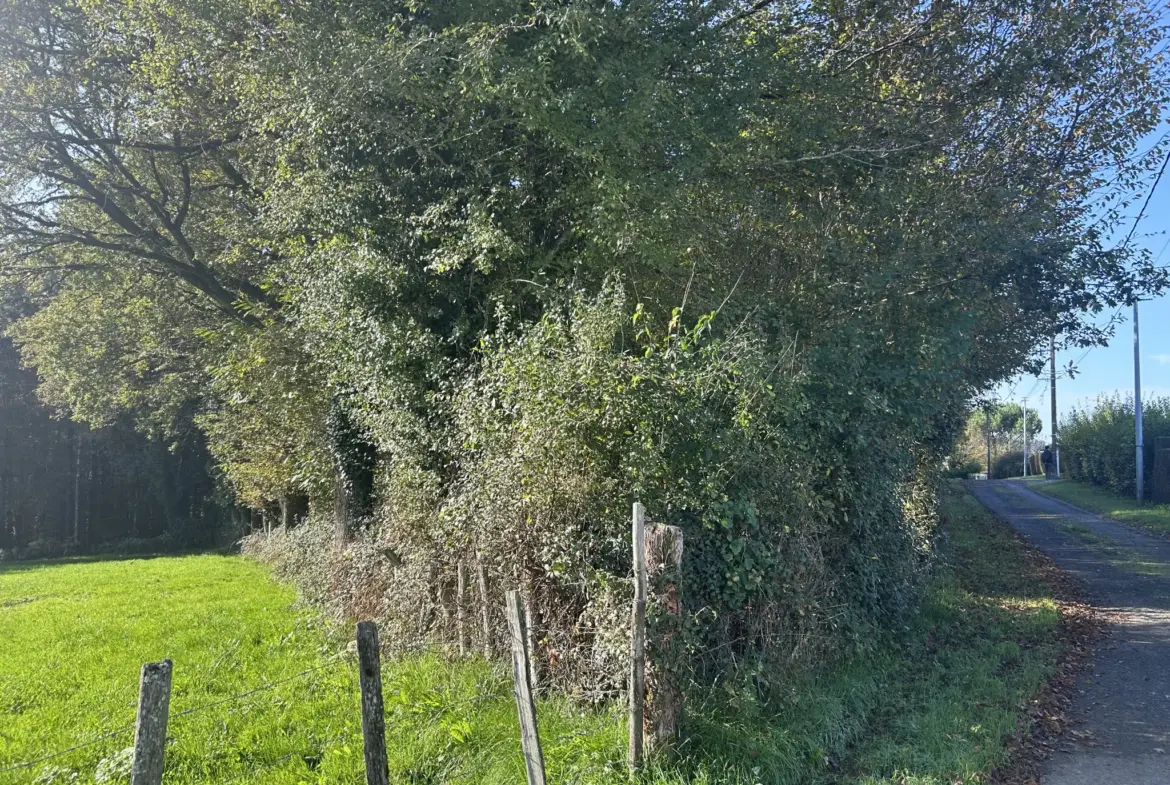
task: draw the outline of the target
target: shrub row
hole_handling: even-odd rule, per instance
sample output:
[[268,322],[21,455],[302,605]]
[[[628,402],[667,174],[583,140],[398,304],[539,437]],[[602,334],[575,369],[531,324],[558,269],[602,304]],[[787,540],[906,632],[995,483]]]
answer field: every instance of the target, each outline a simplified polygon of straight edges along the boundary
[[[1132,397],[1106,396],[1098,399],[1092,408],[1074,411],[1060,427],[1061,470],[1072,479],[1085,482],[1123,496],[1134,496],[1136,492],[1136,438],[1134,402]],[[1170,397],[1158,397],[1143,402],[1144,481],[1146,489],[1150,488],[1153,479],[1155,443],[1159,437],[1170,437]]]

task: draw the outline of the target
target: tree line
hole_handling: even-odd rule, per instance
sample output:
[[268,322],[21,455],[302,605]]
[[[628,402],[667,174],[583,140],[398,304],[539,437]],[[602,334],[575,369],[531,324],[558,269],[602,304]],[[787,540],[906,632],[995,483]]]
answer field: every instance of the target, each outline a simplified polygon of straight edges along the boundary
[[793,647],[886,622],[909,602],[931,540],[932,477],[962,429],[970,400],[1021,369],[1039,368],[1038,338],[1087,345],[1104,337],[1084,315],[1161,290],[1167,271],[1104,240],[1166,147],[1137,144],[1160,122],[1170,85],[1155,11],[1131,0],[1032,3],[664,2],[437,3],[11,0],[0,11],[0,268],[6,298],[22,305],[6,327],[46,404],[95,430],[123,421],[162,444],[193,425],[230,500],[291,524],[306,517],[355,558],[330,563],[315,544],[298,564],[352,607],[384,597],[387,580],[403,587],[401,607],[381,609],[418,634],[440,634],[455,564],[478,562],[492,579],[525,585],[539,625],[571,638],[574,619],[615,612],[612,576],[625,573],[625,511],[634,497],[687,532],[696,605],[719,611],[696,628],[759,648],[767,629],[787,629]]
[[36,399],[36,374],[20,366],[18,353],[9,341],[0,339],[0,555],[24,558],[42,558],[96,551],[164,550],[213,544],[215,533],[229,524],[233,511],[212,477],[210,459],[200,434],[193,430],[169,443],[149,438],[124,419],[95,430],[61,416]]

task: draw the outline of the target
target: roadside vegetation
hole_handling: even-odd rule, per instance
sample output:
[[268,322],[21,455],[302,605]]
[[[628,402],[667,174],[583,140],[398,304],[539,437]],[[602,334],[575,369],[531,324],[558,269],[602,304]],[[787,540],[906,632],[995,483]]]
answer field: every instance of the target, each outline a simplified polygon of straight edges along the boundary
[[[357,783],[362,781],[360,722],[353,662],[345,654],[347,629],[328,629],[318,614],[294,606],[293,591],[268,579],[264,567],[242,557],[194,556],[123,561],[31,563],[0,568],[0,769],[85,742],[133,722],[139,664],[169,656],[176,662],[166,781],[175,785],[225,783]],[[1020,706],[1047,679],[1060,652],[1058,607],[1014,536],[957,486],[947,488],[943,506],[945,546],[908,628],[833,666],[804,670],[783,684],[741,679],[692,693],[678,760],[653,773],[657,783],[976,783],[1004,760],[1003,744],[1021,719]],[[523,778],[515,710],[505,669],[477,658],[454,666],[436,652],[388,661],[384,674],[392,780],[407,783],[515,783]],[[549,696],[538,707],[551,782],[624,783],[625,724],[617,703],[586,704]],[[2,783],[123,783],[132,731],[35,766],[0,774]]]
[[[458,644],[503,659],[503,591],[523,592],[554,780],[620,779],[620,721],[605,703],[627,690],[631,628],[630,503],[683,536],[678,574],[655,574],[646,641],[654,666],[689,684],[694,709],[678,765],[662,781],[794,781],[852,771],[955,780],[986,769],[1045,648],[1008,639],[1050,611],[1026,604],[1005,609],[968,565],[962,531],[940,541],[941,470],[982,394],[1046,358],[1038,343],[1090,346],[1110,337],[1094,316],[1164,290],[1170,277],[1146,252],[1111,244],[1133,195],[1160,171],[1170,138],[1143,145],[1170,106],[1170,66],[1158,11],[1140,0],[859,4],[723,0],[699,3],[271,0],[6,0],[0,8],[0,561],[245,543],[250,576],[199,583],[195,561],[144,561],[112,583],[142,590],[102,600],[101,562],[6,572],[27,584],[4,616],[32,641],[57,625],[98,623],[123,603],[151,625],[138,598],[161,595],[166,626],[148,634],[115,626],[77,641],[75,663],[128,639],[166,641],[188,682],[175,708],[221,691],[210,671],[234,668],[225,691],[261,684],[344,646],[314,622],[270,664],[253,626],[296,631],[283,581],[328,624],[376,619],[388,657],[451,656]],[[506,690],[490,665],[409,659],[391,674],[404,685],[391,746],[403,781],[517,781]],[[176,778],[230,779],[267,760],[296,781],[351,776],[357,754],[346,719],[314,726],[339,677],[307,698],[206,739],[182,736],[205,712],[176,716]],[[237,622],[213,657],[191,588]],[[112,718],[129,710],[102,677],[75,686]],[[1033,419],[1004,408],[988,438],[1005,450]],[[21,744],[38,737],[36,692],[16,698]],[[49,735],[81,727],[49,715]],[[687,587],[677,610],[665,585]],[[23,674],[32,656],[5,653]],[[41,670],[66,666],[62,647]]]
[[[1101,498],[1111,495],[1119,499],[1136,499],[1136,437],[1134,400],[1132,396],[1102,396],[1090,407],[1074,410],[1060,425],[1061,469],[1070,478],[1105,492]],[[1170,397],[1152,396],[1143,401],[1144,488],[1148,498],[1157,491],[1170,496],[1170,452],[1162,456],[1163,468],[1159,474],[1158,445],[1170,451]],[[1091,505],[1103,504],[1088,493],[1081,496]],[[1120,500],[1115,510],[1124,515],[1128,511]],[[1156,513],[1152,518],[1144,515],[1138,518],[1158,521]],[[1094,511],[1106,512],[1093,506]]]
[[1028,487],[1072,504],[1081,508],[1120,522],[1136,526],[1158,534],[1170,534],[1170,504],[1139,504],[1134,497],[1125,498],[1111,491],[1082,482],[1067,479],[1047,481],[1042,478],[1028,480]]

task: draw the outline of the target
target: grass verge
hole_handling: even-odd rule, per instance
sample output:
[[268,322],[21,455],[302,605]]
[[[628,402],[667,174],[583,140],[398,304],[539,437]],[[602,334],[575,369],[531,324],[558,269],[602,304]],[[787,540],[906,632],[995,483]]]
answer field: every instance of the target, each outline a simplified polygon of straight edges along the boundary
[[[272,582],[262,568],[241,558],[200,557],[0,567],[0,783],[124,783],[131,731],[101,739],[103,733],[132,723],[139,664],[169,655],[176,663],[166,778],[169,785],[205,783],[359,784],[363,779],[354,665],[320,622],[294,609],[291,591]],[[927,586],[921,609],[900,633],[847,664],[822,669],[773,687],[767,696],[732,685],[692,701],[678,759],[647,774],[658,785],[718,783],[829,783],[927,785],[983,782],[1006,759],[1005,742],[1017,734],[1024,704],[1048,679],[1061,650],[1058,605],[1018,540],[956,485],[946,491],[943,562]],[[405,783],[514,783],[524,781],[515,712],[505,672],[481,660],[454,665],[430,655],[384,664],[391,781]],[[624,724],[620,707],[584,708],[562,699],[547,699],[538,710],[550,782],[624,784]],[[4,772],[8,767],[97,739],[95,743],[28,767]]]
[[1048,482],[1042,479],[1024,481],[1029,488],[1070,503],[1076,506],[1120,522],[1136,526],[1158,534],[1170,534],[1170,504],[1140,504],[1134,499],[1127,499],[1085,483],[1065,479]]

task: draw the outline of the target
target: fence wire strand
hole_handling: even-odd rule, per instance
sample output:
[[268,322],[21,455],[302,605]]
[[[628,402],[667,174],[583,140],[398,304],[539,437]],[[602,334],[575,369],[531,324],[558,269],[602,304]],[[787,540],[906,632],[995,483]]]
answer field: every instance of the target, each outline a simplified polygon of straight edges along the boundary
[[11,765],[5,768],[0,769],[0,774],[7,773],[30,767],[62,757],[70,753],[93,746],[99,743],[118,736],[134,729],[137,723],[132,723],[104,733],[88,741],[44,756],[39,758]]
[[[171,720],[197,713],[212,708],[237,702],[245,698],[271,690],[309,675],[329,668],[346,657],[347,652],[341,652],[331,656],[325,663],[304,670],[294,675],[236,695],[203,704],[174,713],[169,716]],[[135,729],[136,722],[105,732],[85,742],[30,760],[10,765],[0,769],[0,775],[42,764],[62,757],[69,754],[95,745]]]
[[171,715],[172,719],[190,715],[212,708],[237,702],[245,698],[268,691],[297,680],[314,673],[330,668],[345,657],[345,652],[334,655],[325,663],[304,670],[292,676],[269,683],[265,685],[236,695],[210,702],[175,713]]

